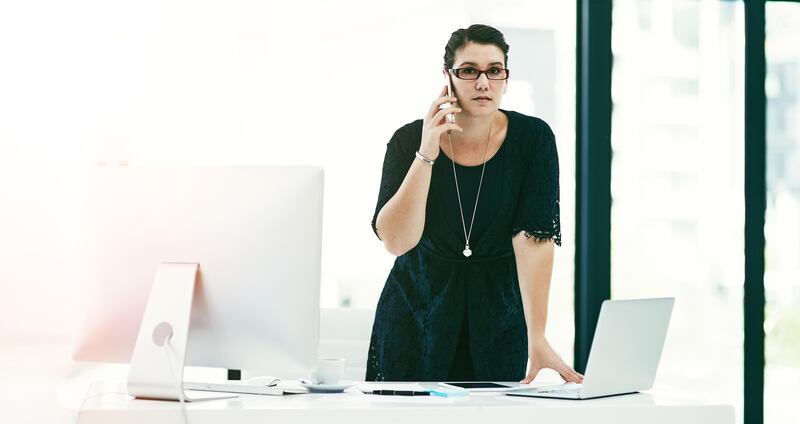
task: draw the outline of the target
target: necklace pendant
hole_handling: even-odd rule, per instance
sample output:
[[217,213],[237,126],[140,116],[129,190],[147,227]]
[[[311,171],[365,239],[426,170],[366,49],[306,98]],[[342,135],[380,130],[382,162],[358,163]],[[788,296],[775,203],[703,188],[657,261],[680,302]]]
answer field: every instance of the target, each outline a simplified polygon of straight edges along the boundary
[[466,245],[464,250],[463,253],[465,257],[470,257],[472,253],[471,249],[470,249],[469,245]]

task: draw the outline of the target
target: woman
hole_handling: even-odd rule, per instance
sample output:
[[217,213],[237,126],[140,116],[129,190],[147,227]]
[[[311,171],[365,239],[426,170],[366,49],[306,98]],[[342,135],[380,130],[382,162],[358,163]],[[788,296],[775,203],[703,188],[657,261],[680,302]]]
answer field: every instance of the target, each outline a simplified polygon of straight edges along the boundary
[[[382,381],[452,381],[457,380],[532,381],[541,368],[554,368],[566,381],[581,382],[583,377],[563,362],[545,339],[548,297],[555,244],[560,244],[558,165],[554,135],[545,121],[499,108],[510,75],[506,68],[508,47],[501,32],[484,24],[454,31],[445,49],[443,74],[452,81],[453,97],[448,97],[446,85],[423,118],[399,128],[387,145],[379,196],[372,225],[387,250],[397,256],[377,306],[368,358],[366,379]],[[457,102],[454,108],[440,110],[441,104]],[[453,124],[445,119],[449,112],[455,116]],[[526,376],[526,359],[530,366]]]

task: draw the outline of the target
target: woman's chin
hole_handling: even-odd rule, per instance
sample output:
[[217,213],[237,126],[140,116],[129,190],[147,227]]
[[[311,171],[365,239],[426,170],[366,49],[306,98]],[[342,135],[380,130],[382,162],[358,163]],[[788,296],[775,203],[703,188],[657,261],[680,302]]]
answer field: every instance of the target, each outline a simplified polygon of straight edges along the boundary
[[472,107],[468,109],[464,108],[461,114],[472,117],[481,117],[490,116],[497,111],[497,107],[492,105],[490,106],[486,106]]

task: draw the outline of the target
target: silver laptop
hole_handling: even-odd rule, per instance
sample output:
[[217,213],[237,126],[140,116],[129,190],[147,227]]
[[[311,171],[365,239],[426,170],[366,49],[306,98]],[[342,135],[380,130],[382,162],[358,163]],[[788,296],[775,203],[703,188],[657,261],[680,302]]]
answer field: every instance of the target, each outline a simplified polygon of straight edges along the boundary
[[512,396],[539,397],[579,400],[634,393],[651,388],[654,382],[663,347],[675,298],[664,298],[621,300],[605,300],[602,305],[587,365],[583,384],[568,383],[563,385],[542,387],[514,391],[505,395]]

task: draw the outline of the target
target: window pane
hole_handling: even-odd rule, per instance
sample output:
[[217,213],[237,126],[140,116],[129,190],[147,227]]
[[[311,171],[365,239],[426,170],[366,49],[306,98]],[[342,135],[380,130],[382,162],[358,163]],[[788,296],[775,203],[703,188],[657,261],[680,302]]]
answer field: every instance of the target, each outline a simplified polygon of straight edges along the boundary
[[800,5],[780,2],[768,2],[766,11],[767,101],[767,169],[768,181],[766,223],[766,267],[765,271],[766,317],[764,329],[766,333],[765,406],[765,422],[772,424],[796,422],[795,406],[797,397],[797,383],[800,379],[800,125],[800,50],[796,47],[800,36]]
[[[617,298],[675,296],[676,303],[655,387],[674,389],[700,399],[735,405],[741,418],[742,376],[743,225],[744,221],[743,180],[743,8],[741,2],[697,1],[650,2],[619,0],[615,2],[612,40],[614,59],[612,90],[614,109],[612,125],[612,297]],[[641,16],[650,16],[650,25],[641,25]]]

